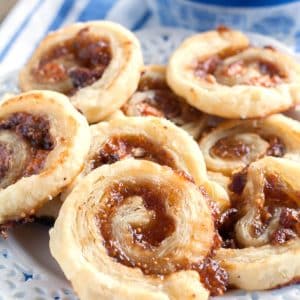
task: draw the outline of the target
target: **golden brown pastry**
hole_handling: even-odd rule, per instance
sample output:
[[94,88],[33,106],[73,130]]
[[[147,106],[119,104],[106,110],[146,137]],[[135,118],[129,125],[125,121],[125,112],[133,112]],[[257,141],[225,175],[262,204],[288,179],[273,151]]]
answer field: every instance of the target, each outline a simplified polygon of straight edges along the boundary
[[167,69],[167,80],[170,87],[179,95],[183,97],[193,106],[209,114],[214,114],[226,118],[249,118],[265,116],[277,112],[283,111],[300,102],[300,65],[292,58],[270,47],[258,48],[250,46],[247,37],[240,32],[220,27],[217,31],[211,31],[195,35],[185,40],[173,54],[169,61]]
[[230,183],[230,177],[228,176],[226,176],[221,173],[217,172],[207,171],[207,173],[209,180],[210,180],[217,183],[223,187],[225,191],[229,194],[228,187]]
[[36,211],[33,217],[36,221],[42,223],[50,224],[52,225],[58,216],[60,208],[61,208],[63,202],[62,201],[60,195],[59,195],[53,199],[52,200],[45,203],[41,208]]
[[166,68],[161,65],[149,65],[144,68],[140,80],[137,90],[130,98],[122,108],[123,113],[128,116],[153,116],[166,118],[185,130],[195,138],[198,138],[202,132],[209,124],[209,116],[197,110],[191,106],[182,98],[176,95],[168,86],[165,78]]
[[196,142],[183,130],[179,128],[169,121],[162,118],[152,117],[124,117],[120,119],[115,119],[108,122],[103,122],[91,126],[92,141],[90,150],[81,175],[86,175],[92,170],[104,164],[111,164],[123,159],[131,158],[149,160],[159,164],[169,166],[178,172],[194,181],[198,185],[204,186],[208,193],[211,199],[216,201],[221,211],[229,207],[229,198],[225,190],[218,184],[209,180],[207,176],[206,169],[202,154]]
[[[62,268],[66,276],[71,282],[75,291],[82,300],[105,299],[192,299],[207,299],[209,294],[200,281],[215,291],[223,288],[227,278],[225,272],[208,274],[202,262],[215,246],[215,233],[212,215],[207,202],[200,189],[190,181],[169,168],[149,161],[128,159],[111,164],[96,169],[82,179],[65,201],[54,227],[50,232],[50,251]],[[211,287],[218,279],[222,279],[216,286]]]
[[[299,228],[300,222],[300,194],[299,196],[300,186],[296,179],[300,173],[300,164],[283,159],[267,158],[252,164],[248,169],[247,174],[246,183],[241,196],[243,202],[242,207],[239,212],[242,216],[236,224],[235,227],[236,238],[239,244],[245,247],[256,246],[260,246],[269,243],[280,244],[292,238],[296,238],[298,233],[300,234]],[[290,216],[292,220],[288,220]],[[287,224],[291,221],[292,224]]]
[[300,256],[300,243],[299,238],[295,240],[292,240],[281,246],[266,245],[259,247],[252,247],[240,249],[229,249],[221,248],[217,252],[216,259],[220,264],[229,274],[229,284],[233,287],[240,288],[246,290],[265,290],[282,287],[283,286],[299,282],[300,268],[299,258]]
[[10,98],[1,102],[0,109],[0,224],[18,220],[34,214],[37,209],[53,198],[67,185],[75,178],[80,171],[89,149],[90,141],[90,134],[88,125],[85,118],[71,105],[67,97],[59,93],[47,91],[31,91]]
[[251,164],[246,172],[240,174],[240,180],[236,176],[232,188],[234,194],[234,208],[226,213],[231,216],[231,221],[226,220],[220,230],[225,243],[229,247],[235,245],[234,249],[218,249],[216,258],[229,274],[229,283],[234,286],[248,290],[256,290],[269,289],[299,281],[300,271],[300,185],[297,179],[300,178],[300,164],[284,158],[266,157]]
[[20,74],[20,86],[23,91],[34,89],[43,89],[59,91],[69,96],[73,105],[85,115],[90,123],[100,121],[122,106],[131,95],[137,87],[143,62],[140,46],[138,41],[132,33],[120,25],[107,21],[94,21],[90,22],[72,24],[48,35],[40,44]]
[[220,172],[226,175],[230,175],[234,172],[238,171],[255,161],[265,156],[283,157],[300,162],[300,153],[299,149],[300,141],[300,123],[280,114],[276,114],[266,118],[258,120],[236,121],[227,121],[222,123],[200,140],[199,144],[203,154],[208,170],[216,172]]

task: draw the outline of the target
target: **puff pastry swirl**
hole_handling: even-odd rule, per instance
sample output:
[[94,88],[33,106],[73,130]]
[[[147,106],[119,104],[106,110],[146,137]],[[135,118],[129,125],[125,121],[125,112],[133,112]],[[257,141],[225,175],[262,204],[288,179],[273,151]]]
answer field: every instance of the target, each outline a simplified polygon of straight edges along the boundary
[[67,185],[73,180],[81,170],[90,145],[90,134],[88,124],[85,119],[70,103],[67,97],[59,93],[47,91],[30,91],[10,98],[1,102],[0,107],[0,158],[1,164],[0,173],[0,224],[21,219],[32,214],[45,203],[53,198]]
[[203,154],[208,170],[222,173],[225,175],[231,175],[235,172],[240,170],[248,165],[252,162],[266,156],[282,157],[297,161],[300,161],[300,154],[299,150],[300,138],[300,123],[280,114],[276,114],[266,118],[258,120],[236,121],[227,121],[222,123],[200,140],[199,144]]
[[245,183],[241,190],[235,190],[238,199],[235,205],[238,207],[237,220],[233,229],[234,237],[237,243],[242,249],[218,249],[216,258],[229,274],[229,283],[234,286],[248,290],[269,289],[299,281],[300,275],[300,229],[300,199],[299,195],[300,187],[299,182],[295,179],[300,177],[299,164],[283,158],[266,157],[248,166]]
[[150,116],[163,117],[171,121],[191,134],[194,138],[198,138],[206,126],[209,126],[209,117],[191,106],[182,98],[176,95],[168,86],[165,78],[166,68],[161,65],[149,65],[143,69],[137,91],[134,93],[122,108],[125,115],[130,116]]
[[225,190],[218,184],[208,179],[204,160],[201,152],[195,141],[183,130],[179,128],[169,121],[162,118],[152,117],[125,117],[120,119],[114,119],[108,122],[103,122],[91,126],[92,143],[82,174],[83,175],[87,174],[92,170],[104,164],[111,164],[123,159],[131,158],[149,160],[172,168],[180,173],[184,176],[190,177],[198,185],[204,186],[208,193],[211,199],[216,201],[220,209],[223,210],[229,206],[229,198]]
[[199,274],[191,269],[192,264],[203,260],[209,253],[214,244],[214,225],[210,210],[205,198],[194,184],[171,169],[148,161],[128,159],[98,168],[82,179],[65,201],[54,227],[50,233],[50,245],[51,253],[59,263],[81,299],[110,299],[114,298],[129,299],[208,299],[208,291],[204,289],[199,279]]
[[19,80],[20,86],[23,91],[34,89],[45,89],[58,91],[68,95],[73,105],[85,115],[90,123],[98,122],[106,117],[122,106],[125,102],[137,88],[143,61],[139,42],[132,33],[120,25],[107,21],[94,21],[90,22],[72,24],[48,35],[41,43],[35,51],[33,55],[21,72]]
[[179,95],[183,97],[193,106],[209,114],[214,114],[226,118],[249,118],[265,116],[277,112],[283,111],[300,102],[300,66],[294,59],[271,48],[257,48],[249,46],[248,38],[240,32],[224,28],[218,30],[194,35],[183,42],[170,58],[167,69],[167,81],[171,88]]

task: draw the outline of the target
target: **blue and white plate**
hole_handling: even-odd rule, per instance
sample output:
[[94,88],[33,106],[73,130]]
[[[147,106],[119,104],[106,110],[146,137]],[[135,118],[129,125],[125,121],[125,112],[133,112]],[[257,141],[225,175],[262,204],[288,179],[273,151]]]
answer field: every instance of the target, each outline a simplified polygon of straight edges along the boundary
[[[9,234],[9,238],[5,240],[0,239],[0,300],[17,300],[21,299],[32,300],[73,300],[77,298],[72,290],[71,286],[65,278],[59,267],[50,254],[48,246],[49,237],[48,232],[48,228],[41,225],[33,224],[27,224],[16,228]],[[137,32],[137,36],[141,41],[146,63],[165,63],[171,53],[180,43],[185,38],[194,32],[182,29],[158,28],[152,28]],[[293,285],[282,289],[263,292],[251,292],[237,291],[229,293],[222,297],[215,298],[221,300],[300,300],[300,285]],[[18,93],[17,82],[18,72],[14,71],[0,76],[0,98],[7,92]],[[291,50],[276,40],[259,35],[249,33],[252,44],[260,46],[265,45],[271,45],[282,51],[292,54]],[[294,112],[293,117],[300,119],[298,112]]]

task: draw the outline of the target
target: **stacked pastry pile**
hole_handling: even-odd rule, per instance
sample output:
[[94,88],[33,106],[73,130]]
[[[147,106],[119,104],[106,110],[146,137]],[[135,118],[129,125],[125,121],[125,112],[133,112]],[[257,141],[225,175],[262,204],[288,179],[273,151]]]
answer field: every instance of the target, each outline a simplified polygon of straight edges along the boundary
[[300,66],[292,59],[270,47],[254,48],[242,33],[224,28],[190,37],[173,53],[167,66],[144,66],[139,43],[133,34],[120,26],[109,22],[90,22],[69,26],[51,34],[44,39],[20,74],[20,87],[24,93],[8,98],[0,104],[0,203],[0,220],[3,235],[9,226],[46,214],[63,202],[54,226],[50,233],[50,250],[81,299],[202,299],[221,294],[231,287],[253,290],[269,289],[295,282],[300,278],[300,182],[300,123],[281,114],[270,115],[284,111],[300,102]]

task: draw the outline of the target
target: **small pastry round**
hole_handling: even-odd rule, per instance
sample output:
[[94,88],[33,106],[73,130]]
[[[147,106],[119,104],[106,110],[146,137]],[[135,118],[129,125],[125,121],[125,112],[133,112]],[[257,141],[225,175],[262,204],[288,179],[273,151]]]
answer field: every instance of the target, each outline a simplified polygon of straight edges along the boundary
[[191,134],[194,138],[198,138],[208,122],[208,116],[197,110],[191,106],[182,98],[176,95],[168,86],[165,78],[166,68],[161,65],[150,65],[145,67],[142,72],[139,84],[137,90],[122,108],[125,115],[130,116],[153,116],[166,118],[185,130]]
[[168,166],[179,172],[184,176],[190,177],[198,185],[204,186],[207,191],[210,198],[218,203],[220,209],[223,210],[229,206],[229,199],[228,195],[222,187],[216,183],[209,180],[207,176],[206,169],[202,154],[197,144],[190,135],[169,121],[162,118],[152,117],[125,117],[120,119],[114,119],[108,122],[103,122],[91,126],[92,141],[90,150],[82,174],[87,174],[92,170],[104,164],[111,164],[126,158],[131,158],[149,160],[159,164]]
[[292,58],[269,47],[261,48],[250,47],[247,37],[240,32],[225,28],[221,28],[216,31],[212,31],[195,35],[184,41],[171,57],[167,69],[167,79],[168,83],[175,93],[183,97],[193,106],[209,114],[213,114],[226,118],[247,118],[260,117],[283,111],[300,102],[300,65]]
[[215,246],[215,231],[212,215],[206,199],[196,185],[171,169],[149,161],[129,159],[110,165],[106,165],[94,170],[79,182],[64,203],[54,227],[50,232],[50,251],[62,268],[66,276],[71,282],[80,299],[189,299],[208,299],[208,293],[200,283],[215,277],[215,273],[203,279],[203,274],[197,272],[195,266],[202,262]]
[[71,105],[67,97],[59,93],[47,91],[31,91],[13,97],[1,102],[0,107],[0,213],[0,224],[21,219],[29,215],[33,215],[37,209],[53,198],[78,175],[81,169],[90,146],[90,134],[88,125],[85,118]]
[[300,164],[284,159],[267,157],[250,165],[247,171],[245,185],[241,194],[242,201],[239,205],[239,212],[240,218],[235,227],[235,233],[237,242],[243,247],[260,246],[268,243],[281,244],[300,235],[300,183],[294,178],[299,178],[300,174]]
[[282,157],[297,161],[300,161],[300,153],[299,149],[300,139],[300,123],[281,114],[275,114],[264,119],[256,120],[234,121],[227,121],[222,123],[200,140],[199,144],[203,154],[208,170],[216,172],[220,172],[226,175],[230,175],[234,172],[241,170],[252,162],[266,156]]
[[100,121],[121,107],[137,88],[143,61],[139,42],[131,32],[120,25],[107,21],[93,21],[89,22],[72,24],[48,35],[41,43],[35,51],[33,55],[21,72],[19,80],[21,89],[25,91],[33,89],[43,89],[59,91],[69,96],[72,104],[84,114],[90,123]]
[[266,157],[249,165],[247,173],[240,174],[245,177],[243,187],[234,190],[237,198],[236,204],[238,208],[233,228],[233,236],[236,242],[242,249],[224,249],[218,250],[216,258],[229,274],[229,282],[236,287],[251,290],[273,288],[291,283],[299,280],[300,275],[300,183],[297,179],[300,175],[300,164],[283,158]]

